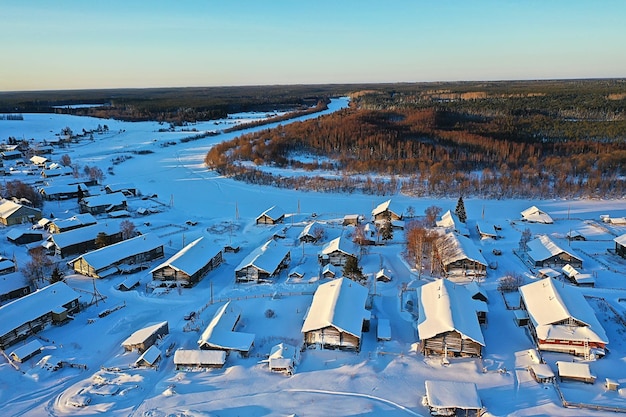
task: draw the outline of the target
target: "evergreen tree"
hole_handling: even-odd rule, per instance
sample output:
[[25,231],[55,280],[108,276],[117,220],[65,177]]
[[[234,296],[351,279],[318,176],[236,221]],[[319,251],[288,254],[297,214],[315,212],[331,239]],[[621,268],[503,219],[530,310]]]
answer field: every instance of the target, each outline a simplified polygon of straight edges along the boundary
[[391,220],[391,214],[387,211],[385,215],[385,221],[381,224],[380,229],[381,236],[384,242],[385,241],[393,239],[393,230]]
[[343,275],[351,279],[355,280],[359,280],[363,278],[362,269],[358,264],[358,261],[356,257],[348,256],[345,265],[344,263]]
[[108,236],[103,232],[99,232],[97,235],[95,240],[95,244],[96,248],[102,248],[110,244],[109,240],[109,236]]
[[459,220],[463,223],[465,223],[467,219],[467,216],[462,196],[460,196],[458,200],[457,205],[455,210],[455,214],[458,216]]
[[58,282],[63,280],[64,275],[63,274],[56,265],[51,274],[51,276],[49,280],[51,284]]

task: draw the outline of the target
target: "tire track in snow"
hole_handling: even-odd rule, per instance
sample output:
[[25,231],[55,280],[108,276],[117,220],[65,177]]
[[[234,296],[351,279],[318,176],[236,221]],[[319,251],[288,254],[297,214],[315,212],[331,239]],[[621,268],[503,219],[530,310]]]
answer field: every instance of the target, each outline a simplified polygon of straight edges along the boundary
[[285,389],[284,391],[290,392],[313,393],[330,395],[341,396],[345,396],[363,398],[369,399],[375,401],[381,402],[406,412],[411,415],[418,417],[424,417],[424,416],[411,410],[408,408],[392,401],[382,398],[367,394],[348,392],[334,391],[311,389]]

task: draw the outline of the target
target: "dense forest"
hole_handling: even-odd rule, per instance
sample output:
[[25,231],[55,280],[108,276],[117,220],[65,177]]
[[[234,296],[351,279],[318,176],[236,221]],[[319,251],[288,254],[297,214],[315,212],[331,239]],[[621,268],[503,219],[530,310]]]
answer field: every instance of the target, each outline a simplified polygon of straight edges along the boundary
[[[331,96],[344,95],[351,89],[346,85],[294,85],[288,86],[205,87],[179,88],[128,89],[50,91],[0,92],[0,113],[59,113],[134,121],[152,120],[176,124],[225,118],[229,114],[247,111],[302,111],[316,105]],[[75,108],[76,105],[93,105],[93,107],[83,107]]]
[[[378,194],[400,191],[414,195],[470,195],[494,198],[511,197],[623,197],[626,189],[626,80],[573,80],[567,81],[472,83],[379,86],[351,94],[351,108],[323,117],[242,136],[214,147],[205,157],[206,164],[219,172],[242,180],[284,187],[346,191],[360,190]],[[339,172],[341,176],[315,175],[303,177],[273,175],[261,169],[262,164],[283,168]]]

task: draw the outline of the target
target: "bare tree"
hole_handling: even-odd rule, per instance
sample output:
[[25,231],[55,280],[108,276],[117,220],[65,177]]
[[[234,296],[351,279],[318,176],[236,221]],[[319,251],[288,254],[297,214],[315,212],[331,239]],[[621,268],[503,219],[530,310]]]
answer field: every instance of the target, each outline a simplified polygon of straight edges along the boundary
[[63,154],[60,159],[61,164],[66,167],[71,166],[71,159],[69,155],[67,154]]
[[36,247],[30,251],[31,260],[25,264],[23,271],[24,275],[30,283],[37,288],[39,282],[43,282],[45,278],[51,271],[53,263],[51,259],[47,256],[43,247]]
[[137,235],[137,231],[135,226],[132,222],[128,220],[125,220],[120,223],[120,228],[123,240],[129,239],[136,236]]
[[532,233],[529,228],[527,228],[523,230],[523,231],[520,238],[519,245],[520,250],[525,252],[528,250],[527,243],[531,240],[532,236]]
[[430,206],[425,210],[426,220],[427,226],[431,227],[435,226],[437,218],[438,218],[442,211],[442,208],[437,206]]

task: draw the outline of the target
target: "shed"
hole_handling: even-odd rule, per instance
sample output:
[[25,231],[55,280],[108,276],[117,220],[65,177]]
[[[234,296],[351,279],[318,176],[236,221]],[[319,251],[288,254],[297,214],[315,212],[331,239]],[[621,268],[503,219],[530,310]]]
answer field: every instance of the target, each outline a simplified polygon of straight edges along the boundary
[[283,221],[285,217],[285,211],[277,206],[273,206],[265,211],[260,215],[256,219],[256,224],[268,224],[272,225]]
[[156,367],[162,355],[161,350],[154,345],[151,345],[148,349],[144,351],[138,359],[134,363],[135,367]]
[[556,363],[558,370],[558,374],[561,381],[566,380],[578,381],[592,384],[596,381],[596,376],[591,373],[590,368],[588,363],[574,362],[561,361],[557,361]]
[[13,350],[9,355],[12,360],[22,363],[41,352],[43,348],[42,344],[37,340],[35,339]]
[[476,416],[481,416],[483,408],[476,385],[469,382],[430,380],[425,380],[426,393],[424,405],[428,406],[432,415],[455,415],[457,411],[464,411],[466,416],[472,414]]
[[379,281],[386,282],[390,282],[392,279],[392,274],[390,270],[385,268],[380,269],[376,274],[376,280]]
[[350,215],[345,215],[343,219],[342,225],[346,226],[351,225],[358,225],[360,222],[360,216],[357,214],[348,214]]
[[554,381],[555,375],[551,368],[546,363],[542,363],[535,364],[529,365],[528,369],[530,373],[535,380],[540,383],[546,383]]
[[516,309],[518,310],[513,310],[514,316],[514,320],[518,327],[519,326],[525,326],[529,324],[529,317],[527,311],[523,309]]
[[521,220],[534,223],[553,224],[553,219],[547,213],[541,210],[535,206],[531,206],[531,207],[521,212]]
[[224,366],[226,359],[226,352],[221,350],[197,350],[179,349],[175,351],[173,360],[177,370],[187,370],[191,368],[221,368]]
[[548,267],[539,269],[537,275],[541,278],[557,278],[561,276],[561,273],[551,268]]
[[165,321],[146,327],[136,331],[121,343],[125,350],[130,351],[136,349],[140,352],[144,352],[155,343],[158,338],[168,334],[169,332],[168,321]]
[[235,328],[239,322],[241,317],[239,309],[231,305],[230,300],[217,310],[207,327],[203,332],[198,342],[200,349],[231,351],[237,351],[245,355],[249,353],[254,343],[255,335],[250,333],[236,332]]
[[295,366],[299,363],[300,357],[300,350],[293,346],[285,343],[280,343],[280,344],[273,346],[270,352],[268,361],[269,363],[269,370],[273,372],[278,372],[292,375],[295,371]]
[[32,229],[11,229],[7,234],[7,240],[15,244],[20,245],[36,242],[43,240],[43,234],[41,231]]
[[342,237],[337,237],[326,244],[318,254],[318,259],[321,264],[325,265],[329,263],[335,266],[343,266],[347,262],[348,256],[357,259],[357,251],[352,242]]
[[605,381],[605,389],[611,391],[618,391],[619,389],[619,382],[611,378],[606,378]]

